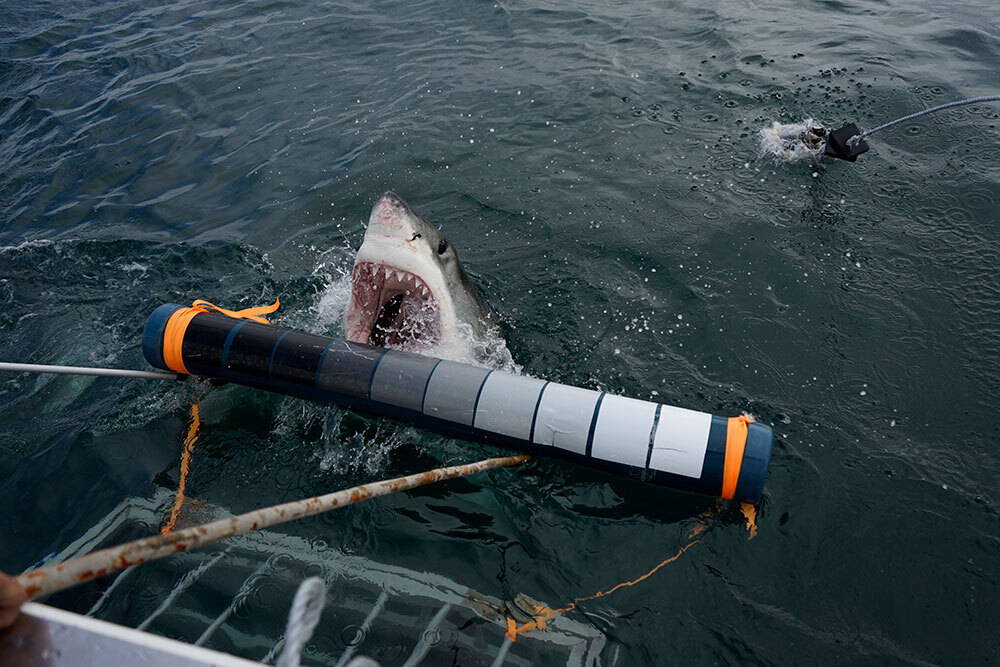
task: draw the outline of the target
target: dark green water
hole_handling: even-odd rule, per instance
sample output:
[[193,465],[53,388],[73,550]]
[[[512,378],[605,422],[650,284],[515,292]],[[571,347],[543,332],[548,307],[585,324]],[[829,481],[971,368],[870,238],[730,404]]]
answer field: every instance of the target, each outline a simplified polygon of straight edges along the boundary
[[[995,406],[1000,389],[1000,107],[979,104],[925,117],[872,137],[873,150],[854,164],[780,166],[758,155],[756,130],[774,120],[875,125],[941,102],[998,92],[1000,12],[992,1],[714,3],[234,1],[3,1],[0,13],[0,359],[17,361],[144,368],[139,339],[146,316],[159,304],[204,298],[231,308],[282,300],[279,323],[337,336],[345,283],[371,204],[391,188],[443,228],[499,318],[515,360],[531,375],[726,415],[748,411],[776,429],[774,457],[753,540],[736,506],[618,480],[550,459],[352,508],[284,530],[373,561],[432,573],[509,602],[522,593],[555,607],[638,577],[682,547],[701,516],[712,513],[703,541],[638,585],[581,605],[567,616],[606,637],[599,664],[998,664],[1000,613],[1000,425]],[[141,381],[11,375],[0,377],[0,569],[17,572],[72,543],[125,499],[164,498],[163,522],[176,489],[190,405],[201,396],[202,425],[191,466],[182,523],[198,523],[206,506],[237,512],[376,479],[479,458],[500,451],[236,387],[202,389]],[[149,565],[120,586],[123,601],[97,615],[135,626],[149,613],[154,582],[170,589],[169,565]],[[218,576],[192,589],[185,605],[204,623],[192,630],[186,616],[165,614],[155,631],[191,640],[225,607]],[[498,645],[454,651],[455,627],[426,664],[491,664]],[[399,659],[364,643],[361,650],[399,665],[424,629],[399,622],[379,636],[408,648]],[[244,617],[266,615],[282,626],[291,594],[247,602]],[[54,597],[59,606],[86,612],[108,581]],[[335,636],[352,623],[331,600],[321,627]],[[207,644],[260,660],[266,652],[220,636]],[[566,664],[566,653],[539,651],[538,663]],[[136,526],[117,537],[129,540],[159,528]]]

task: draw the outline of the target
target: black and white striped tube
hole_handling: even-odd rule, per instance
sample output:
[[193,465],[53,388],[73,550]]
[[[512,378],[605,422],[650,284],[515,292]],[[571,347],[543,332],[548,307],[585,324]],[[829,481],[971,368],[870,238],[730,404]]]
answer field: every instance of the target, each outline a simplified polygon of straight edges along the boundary
[[148,319],[143,338],[144,355],[153,366],[176,372],[218,378],[253,387],[388,416],[454,436],[568,458],[579,463],[679,489],[750,502],[760,499],[772,451],[772,430],[767,426],[742,418],[728,419],[705,413],[394,350],[387,350],[172,304],[158,308]]

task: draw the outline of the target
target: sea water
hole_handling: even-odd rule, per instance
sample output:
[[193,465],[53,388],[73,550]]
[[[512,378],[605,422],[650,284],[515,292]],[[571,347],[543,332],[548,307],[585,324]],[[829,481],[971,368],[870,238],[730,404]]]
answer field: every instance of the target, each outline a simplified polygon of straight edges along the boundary
[[[145,319],[158,305],[204,298],[229,309],[282,301],[274,322],[333,336],[342,332],[339,303],[371,206],[383,190],[393,189],[445,232],[497,317],[514,362],[532,376],[723,415],[752,414],[775,429],[775,449],[765,494],[751,520],[738,506],[618,479],[552,459],[367,503],[279,530],[266,550],[230,552],[148,627],[152,632],[193,641],[238,597],[236,609],[206,644],[261,660],[278,640],[295,583],[348,557],[431,581],[448,580],[516,608],[533,599],[592,632],[599,664],[996,664],[1000,616],[996,398],[1000,391],[1000,173],[997,105],[956,108],[878,133],[857,163],[783,164],[759,152],[759,129],[812,117],[829,128],[855,121],[862,129],[942,102],[996,92],[1000,38],[994,2],[682,3],[224,0],[31,2],[6,0],[0,10],[0,358],[11,361],[144,368],[139,339]],[[148,521],[121,524],[106,539],[119,542],[156,532],[168,519],[180,481],[182,448],[198,403],[201,423],[190,457],[179,526],[369,481],[504,453],[500,450],[248,389],[110,379],[9,375],[0,378],[0,568],[14,573],[66,549],[125,502],[148,508]],[[183,577],[186,560],[141,566],[108,595],[111,578],[59,594],[50,603],[134,626],[144,621]],[[377,589],[354,590],[360,570],[338,579],[317,637],[314,664],[335,663],[377,601]],[[504,627],[454,612],[434,635],[426,664],[492,664],[499,654]],[[394,595],[361,651],[399,665],[415,650],[437,611]],[[527,635],[510,647],[509,664],[568,664],[568,652]],[[266,565],[283,587],[261,578],[244,578]],[[700,541],[644,579],[694,538]]]

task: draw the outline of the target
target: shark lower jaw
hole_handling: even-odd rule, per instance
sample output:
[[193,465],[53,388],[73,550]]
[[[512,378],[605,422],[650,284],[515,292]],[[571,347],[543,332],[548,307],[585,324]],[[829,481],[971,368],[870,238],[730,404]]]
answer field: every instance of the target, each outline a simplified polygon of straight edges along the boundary
[[351,298],[347,313],[346,332],[348,341],[414,351],[437,345],[441,339],[441,324],[438,299],[428,285],[417,275],[390,265],[376,262],[357,262],[353,269]]

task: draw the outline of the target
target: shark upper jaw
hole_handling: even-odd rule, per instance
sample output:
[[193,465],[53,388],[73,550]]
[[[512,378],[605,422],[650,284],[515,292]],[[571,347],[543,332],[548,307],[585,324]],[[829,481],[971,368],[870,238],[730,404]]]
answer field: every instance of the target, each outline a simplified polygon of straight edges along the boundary
[[435,347],[443,342],[443,336],[440,299],[432,286],[417,273],[406,270],[397,263],[390,264],[380,261],[363,261],[360,256],[353,269],[351,299],[346,332],[348,340],[377,346],[410,349]]
[[458,334],[454,331],[455,311],[447,286],[430,248],[422,238],[430,233],[422,225],[430,225],[396,195],[386,192],[374,206],[362,246],[358,253],[353,270],[351,295],[346,317],[346,336],[349,341],[414,351],[433,352],[439,347],[450,344]]

